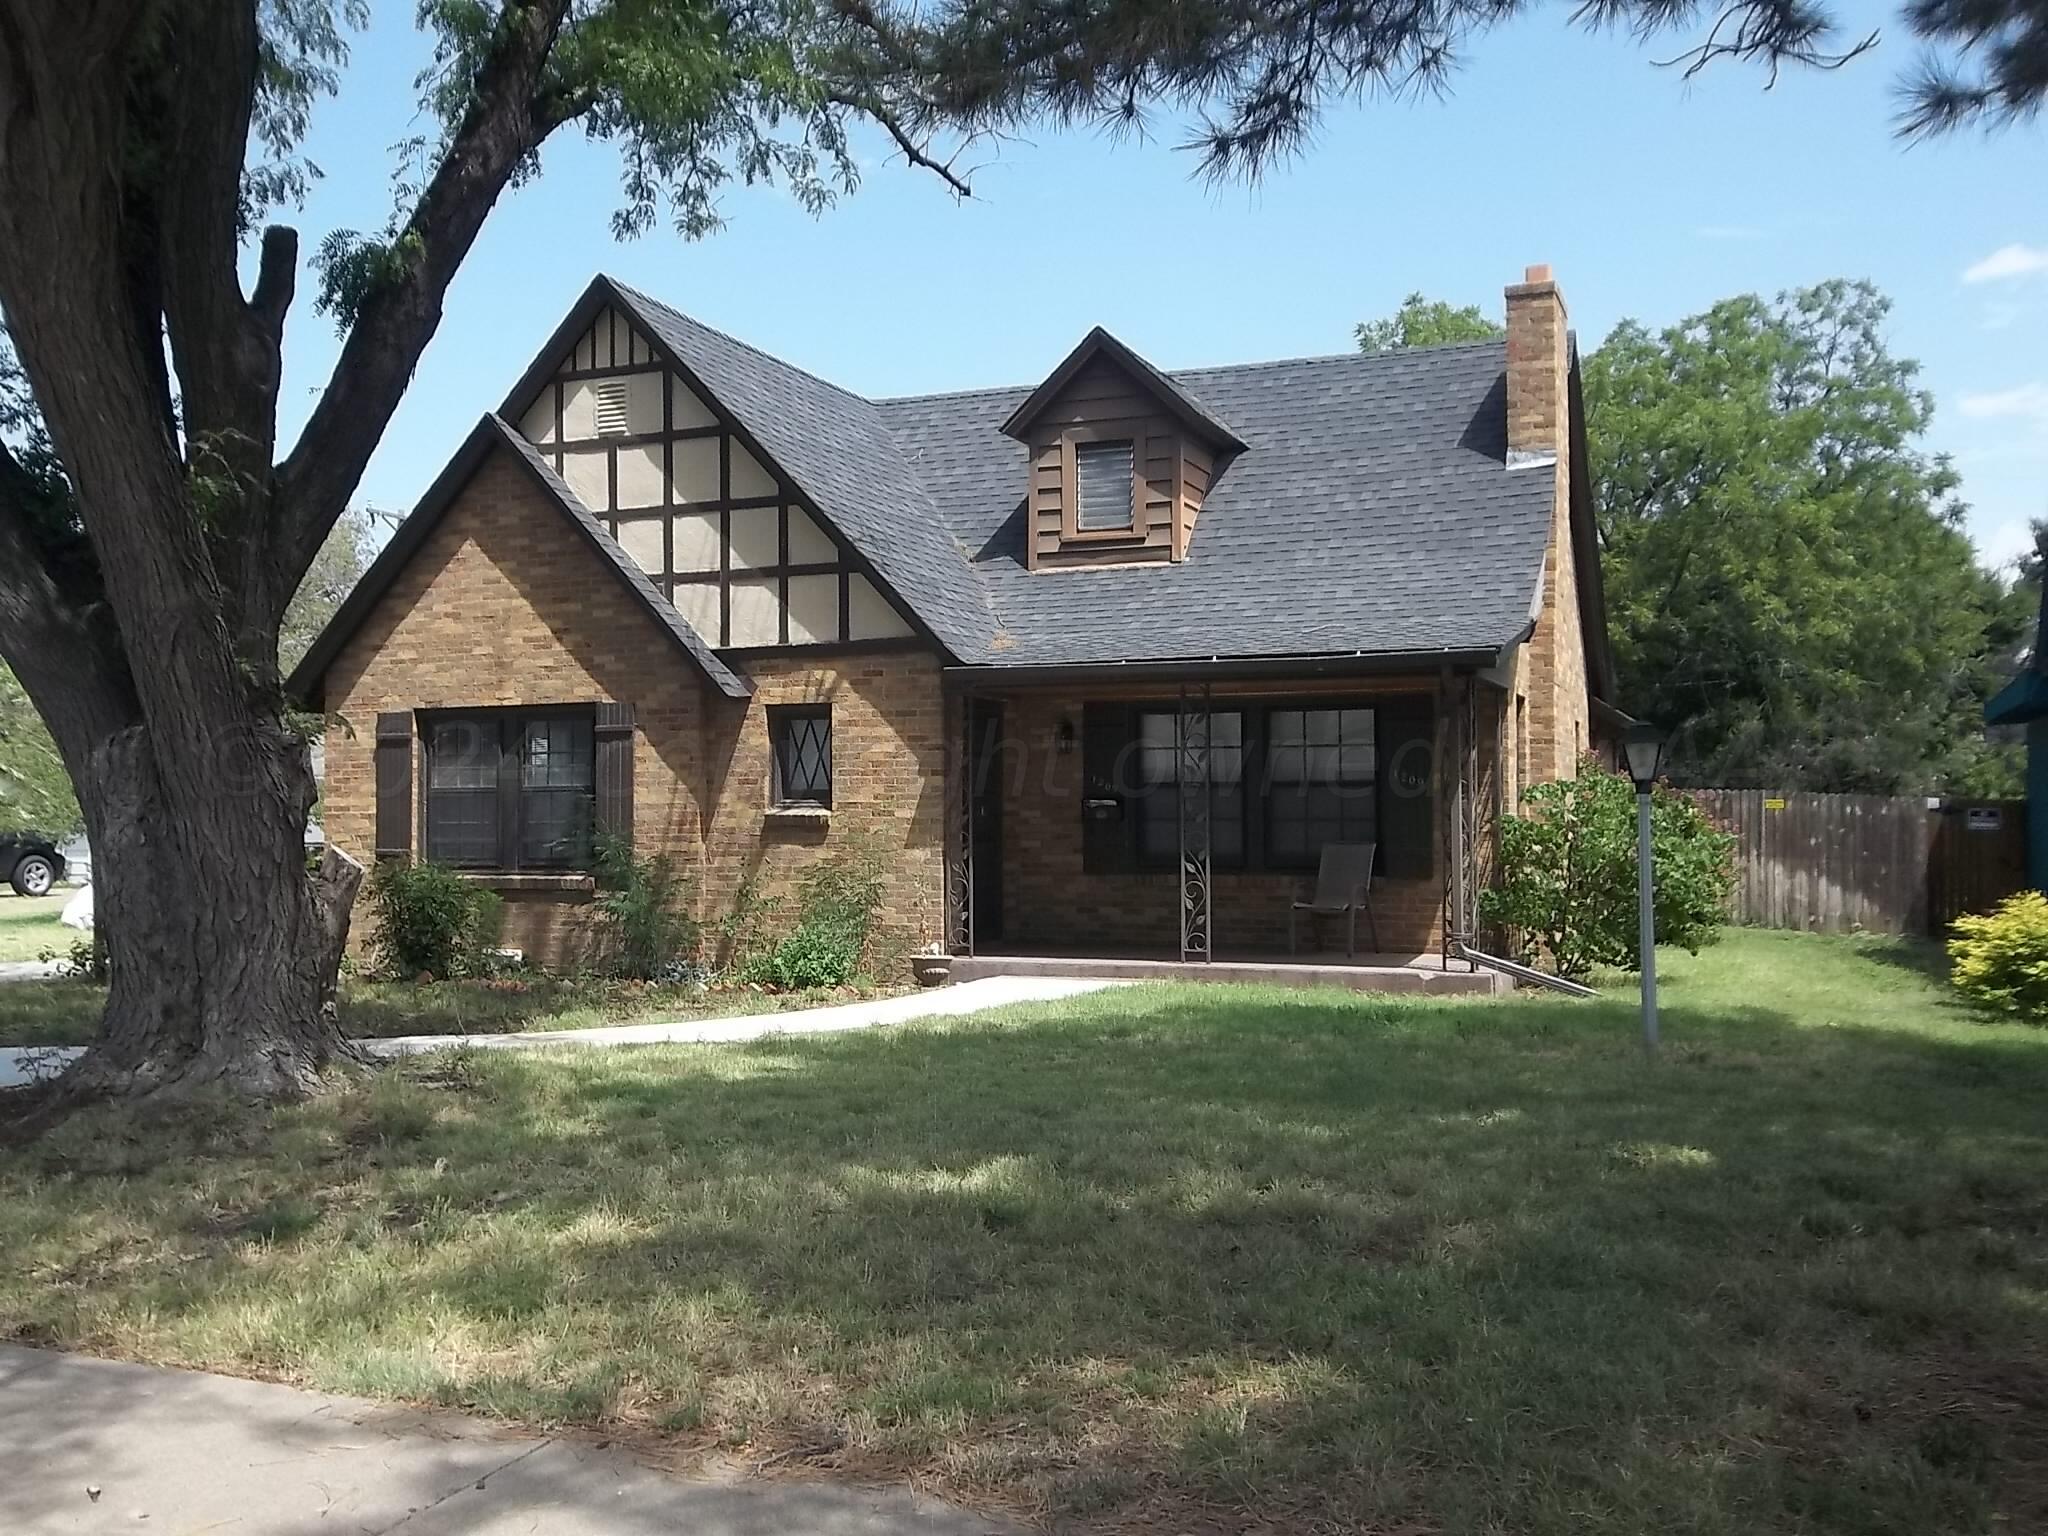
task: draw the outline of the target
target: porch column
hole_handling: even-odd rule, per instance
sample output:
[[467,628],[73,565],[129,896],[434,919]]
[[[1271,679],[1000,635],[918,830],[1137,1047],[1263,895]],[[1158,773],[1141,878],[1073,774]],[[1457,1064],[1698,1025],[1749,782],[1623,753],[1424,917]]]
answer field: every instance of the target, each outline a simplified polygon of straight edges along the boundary
[[1176,716],[1176,773],[1179,855],[1178,861],[1180,960],[1211,960],[1212,839],[1210,687],[1206,682],[1193,692],[1184,684],[1179,688]]
[[945,891],[945,942],[949,952],[971,956],[975,954],[974,889],[974,809],[976,760],[972,748],[974,696],[962,690],[949,701],[945,713],[946,722]]

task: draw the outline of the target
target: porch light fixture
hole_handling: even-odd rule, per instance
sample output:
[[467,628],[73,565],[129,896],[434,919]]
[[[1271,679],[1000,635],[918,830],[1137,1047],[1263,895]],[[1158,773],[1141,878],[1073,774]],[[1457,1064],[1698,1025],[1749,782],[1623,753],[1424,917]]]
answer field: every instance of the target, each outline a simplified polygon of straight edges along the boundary
[[1661,770],[1666,743],[1664,735],[1644,723],[1633,726],[1623,741],[1623,753],[1629,774],[1637,791],[1639,937],[1643,1036],[1646,1053],[1655,1055],[1659,1041],[1656,989],[1652,812],[1652,790]]

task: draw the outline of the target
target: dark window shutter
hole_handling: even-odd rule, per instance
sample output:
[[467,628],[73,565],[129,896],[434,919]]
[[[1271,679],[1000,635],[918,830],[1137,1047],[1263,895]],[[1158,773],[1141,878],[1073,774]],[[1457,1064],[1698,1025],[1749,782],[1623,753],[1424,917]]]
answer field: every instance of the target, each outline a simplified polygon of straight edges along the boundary
[[376,717],[375,764],[376,807],[375,818],[375,856],[380,859],[402,859],[410,856],[414,818],[412,788],[413,748],[412,715],[408,712],[379,712]]
[[1133,713],[1123,704],[1093,703],[1083,706],[1082,759],[1083,870],[1088,873],[1120,872],[1136,866],[1136,809],[1131,797]]
[[633,838],[634,707],[629,703],[598,703],[595,708],[595,817],[599,829],[612,833],[630,845]]
[[1433,874],[1438,836],[1435,813],[1434,778],[1436,742],[1434,709],[1427,705],[1382,706],[1377,723],[1379,755],[1379,820],[1381,851],[1380,873],[1391,878],[1427,878]]

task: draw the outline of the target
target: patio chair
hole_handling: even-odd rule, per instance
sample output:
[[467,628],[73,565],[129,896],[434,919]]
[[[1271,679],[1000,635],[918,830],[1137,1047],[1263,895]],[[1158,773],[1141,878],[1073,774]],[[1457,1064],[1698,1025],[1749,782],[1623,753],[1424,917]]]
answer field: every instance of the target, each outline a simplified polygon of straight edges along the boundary
[[1314,891],[1309,901],[1296,900],[1291,907],[1289,930],[1290,955],[1297,953],[1297,929],[1300,913],[1309,913],[1312,939],[1321,944],[1315,920],[1323,915],[1343,915],[1347,918],[1347,958],[1355,958],[1357,916],[1363,911],[1375,954],[1379,948],[1376,926],[1368,901],[1375,847],[1374,843],[1328,844],[1323,849]]

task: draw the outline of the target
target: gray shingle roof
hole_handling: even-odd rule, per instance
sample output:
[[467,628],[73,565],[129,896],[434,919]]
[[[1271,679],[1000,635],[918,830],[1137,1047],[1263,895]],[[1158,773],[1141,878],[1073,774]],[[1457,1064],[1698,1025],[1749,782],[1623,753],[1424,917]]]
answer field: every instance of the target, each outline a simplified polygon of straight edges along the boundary
[[1014,665],[1104,661],[1490,649],[1518,639],[1529,621],[1555,500],[1548,469],[1505,469],[1505,345],[1495,342],[1370,356],[1351,355],[1178,372],[1169,377],[1224,418],[1248,444],[1208,495],[1183,564],[1030,572],[1024,566],[1022,502],[1026,450],[997,429],[1029,391],[1007,390],[882,401],[881,419],[956,538],[966,546],[1001,623],[1001,647],[976,659]]
[[1547,468],[1506,469],[1503,342],[1171,372],[1162,378],[1247,443],[1209,492],[1184,563],[1032,572],[1024,566],[1025,447],[1000,430],[1036,386],[875,401],[853,394],[695,321],[620,283],[616,294],[740,424],[961,662],[1005,665],[1493,650],[1518,639],[1529,623],[1553,511],[1554,480]]

